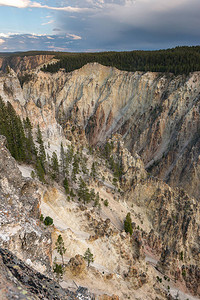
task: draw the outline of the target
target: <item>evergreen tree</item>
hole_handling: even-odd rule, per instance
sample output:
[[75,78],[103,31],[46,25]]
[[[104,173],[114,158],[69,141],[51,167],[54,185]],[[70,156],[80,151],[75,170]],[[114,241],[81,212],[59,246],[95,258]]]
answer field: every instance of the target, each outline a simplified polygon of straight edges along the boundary
[[89,248],[88,248],[85,253],[84,255],[84,259],[87,261],[88,265],[89,268],[90,263],[93,262],[94,262],[93,254],[91,252]]
[[72,173],[72,179],[75,183],[76,181],[76,175],[80,172],[79,167],[79,163],[80,159],[76,153],[74,156],[74,158],[72,166],[73,166]]
[[94,179],[96,178],[97,174],[96,169],[96,165],[94,161],[92,164],[90,176]]
[[82,170],[82,171],[84,174],[88,174],[88,171],[86,163],[87,162],[87,158],[86,157],[82,157],[81,161],[80,162]]
[[58,264],[57,262],[57,258],[55,256],[53,264],[53,273],[55,274],[56,280],[58,283],[63,279],[64,269],[63,265],[62,264]]
[[[74,149],[73,145],[70,145],[68,148],[66,153],[65,154],[65,175],[67,175],[68,177],[69,173],[69,166],[73,159]],[[76,181],[76,178],[75,179]]]
[[67,178],[65,178],[63,182],[63,185],[65,189],[66,194],[69,194],[70,190],[69,189],[69,184]]
[[43,141],[41,131],[38,123],[37,128],[37,142],[39,143],[38,158],[40,161],[40,163],[43,169],[43,170],[45,174],[45,169],[46,155]]
[[10,150],[11,154],[16,160],[21,161],[26,161],[26,151],[25,153],[26,145],[26,140],[23,125],[20,118],[19,117],[12,106],[8,101],[6,105],[5,105],[1,97],[0,98],[0,134],[6,135],[8,148]]
[[66,162],[65,158],[65,154],[64,149],[62,142],[61,141],[60,150],[60,164],[62,176],[65,177],[65,172],[66,172],[65,168],[66,170],[65,165],[65,160]]
[[52,179],[56,180],[57,178],[58,180],[59,172],[59,167],[57,155],[55,152],[53,152],[51,160],[51,173]]
[[40,181],[44,183],[45,181],[44,175],[45,176],[44,170],[41,163],[40,159],[37,159],[36,164],[36,172],[38,177]]
[[27,116],[26,119],[24,121],[24,126],[26,138],[26,152],[27,162],[32,162],[36,157],[37,153],[35,145],[33,139],[32,130],[32,126],[29,118]]
[[55,244],[56,247],[55,248],[60,255],[62,259],[62,263],[64,267],[64,255],[66,251],[66,250],[63,239],[61,235],[59,235]]
[[129,212],[126,217],[124,223],[124,229],[127,234],[129,232],[131,236],[133,233],[132,224],[130,212]]
[[95,201],[95,192],[94,187],[92,190],[91,188],[90,195],[90,199],[91,201]]
[[79,182],[78,197],[79,195],[80,199],[82,199],[84,203],[85,204],[89,202],[90,202],[90,195],[89,190],[86,184],[82,178],[83,177],[80,177]]

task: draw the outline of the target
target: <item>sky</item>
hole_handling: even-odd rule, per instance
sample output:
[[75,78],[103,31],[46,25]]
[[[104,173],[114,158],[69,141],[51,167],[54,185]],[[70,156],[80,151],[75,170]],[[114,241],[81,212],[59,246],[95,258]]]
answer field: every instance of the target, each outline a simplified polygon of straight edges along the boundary
[[200,45],[200,0],[78,0],[0,0],[0,52],[8,52],[38,50],[78,52],[119,51],[165,49],[185,45]]

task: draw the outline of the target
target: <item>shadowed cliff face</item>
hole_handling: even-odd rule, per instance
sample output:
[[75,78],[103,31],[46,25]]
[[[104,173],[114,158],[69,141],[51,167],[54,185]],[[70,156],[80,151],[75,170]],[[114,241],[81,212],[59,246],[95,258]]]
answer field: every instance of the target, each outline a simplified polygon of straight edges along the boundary
[[21,57],[15,56],[0,58],[0,69],[3,69],[1,70],[6,71],[6,68],[8,64],[16,73],[18,73],[24,71],[29,71],[36,68],[42,64],[50,62],[53,58],[55,56],[51,55],[36,55],[34,56],[27,56]]
[[[62,132],[60,125],[65,129],[68,120],[78,127],[80,131],[85,132],[87,138],[91,145],[102,143],[113,133],[117,132],[122,134],[125,145],[131,153],[137,152],[141,157],[148,171],[166,181],[171,185],[184,187],[192,195],[198,197],[200,190],[198,183],[200,174],[199,161],[200,140],[199,136],[200,122],[199,112],[200,90],[200,72],[192,73],[188,77],[182,76],[175,77],[171,74],[137,72],[133,73],[120,71],[114,68],[107,67],[94,63],[68,74],[61,72],[54,74],[35,72],[29,82],[25,83],[22,91],[15,76],[11,74],[6,78],[1,78],[0,87],[4,99],[9,99],[18,111],[23,111],[23,116],[27,113],[35,126],[39,119],[43,131],[48,136],[54,137]],[[12,94],[8,95],[4,90],[4,82],[13,89]]]

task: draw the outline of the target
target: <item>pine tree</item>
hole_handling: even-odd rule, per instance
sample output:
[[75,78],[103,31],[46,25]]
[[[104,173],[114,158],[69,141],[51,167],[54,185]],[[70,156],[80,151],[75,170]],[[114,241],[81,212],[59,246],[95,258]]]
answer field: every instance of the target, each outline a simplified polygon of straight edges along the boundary
[[84,174],[88,174],[88,171],[86,163],[87,162],[87,158],[86,157],[82,157],[80,162],[82,170],[82,171]]
[[69,194],[70,190],[69,189],[69,184],[67,178],[65,178],[63,182],[63,185],[65,189],[66,194]]
[[62,264],[58,264],[57,262],[57,258],[55,256],[53,264],[53,272],[55,275],[56,279],[59,284],[60,280],[62,280],[64,272],[64,268]]
[[[67,152],[66,154],[65,152],[65,175],[67,175],[68,177],[69,173],[69,166],[73,159],[74,149],[73,145],[72,145],[68,147]],[[75,179],[76,181],[76,178]]]
[[40,159],[37,159],[36,164],[36,172],[38,177],[40,181],[44,183],[45,181],[44,175],[45,176],[44,170],[41,163]]
[[91,198],[90,200],[90,195],[89,190],[86,184],[82,178],[83,177],[80,177],[79,182],[78,196],[83,200],[84,204],[90,202]]
[[84,255],[84,259],[87,261],[88,265],[89,268],[90,263],[93,262],[94,262],[93,254],[91,252],[89,248],[88,248],[85,253]]
[[65,160],[66,162],[65,158],[65,154],[64,149],[62,142],[61,141],[60,150],[60,164],[62,176],[65,177],[65,168],[66,170],[65,165]]
[[90,176],[94,179],[96,178],[97,174],[96,169],[96,165],[94,161],[92,164]]
[[72,179],[75,183],[76,181],[76,175],[80,172],[79,167],[79,162],[80,160],[77,154],[76,155],[75,153],[73,162],[72,166],[73,164],[72,175]]
[[55,152],[53,152],[51,160],[51,173],[52,179],[56,180],[57,178],[58,180],[59,172],[59,167],[57,155]]
[[90,195],[90,199],[91,201],[95,201],[95,192],[94,187],[92,190],[91,188]]
[[129,232],[131,236],[133,233],[132,224],[130,212],[129,212],[126,217],[124,223],[124,228],[125,232],[129,233],[127,232]]
[[32,130],[32,126],[29,118],[27,116],[25,120],[24,119],[24,124],[26,139],[26,152],[27,162],[30,162],[35,159],[35,158],[37,154],[36,148],[33,139]]
[[43,141],[41,131],[38,123],[37,128],[37,142],[39,143],[38,158],[40,161],[40,163],[43,169],[43,170],[45,174],[45,167],[46,159],[46,155]]
[[56,246],[55,248],[60,255],[62,259],[62,263],[64,267],[64,255],[66,251],[66,250],[63,239],[61,235],[59,235],[55,244]]

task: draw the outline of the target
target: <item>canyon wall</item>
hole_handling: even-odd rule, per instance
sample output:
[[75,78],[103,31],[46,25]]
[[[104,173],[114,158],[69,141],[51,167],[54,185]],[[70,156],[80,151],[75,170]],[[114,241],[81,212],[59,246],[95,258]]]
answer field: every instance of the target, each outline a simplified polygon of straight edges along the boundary
[[17,73],[24,71],[29,71],[38,67],[46,63],[48,63],[53,59],[54,55],[36,55],[32,56],[16,56],[4,57],[0,58],[0,69],[4,71],[5,72],[8,65]]
[[55,137],[67,128],[68,121],[85,134],[91,145],[101,144],[113,133],[117,132],[121,134],[126,146],[132,154],[136,152],[141,156],[147,170],[152,174],[162,179],[171,185],[184,187],[190,195],[198,197],[200,193],[198,182],[200,174],[199,161],[199,147],[200,141],[199,137],[200,121],[199,112],[200,90],[200,72],[191,73],[187,78],[185,75],[176,77],[171,74],[132,72],[123,72],[116,69],[93,63],[67,74],[63,70],[55,74],[45,73],[39,71],[33,72],[30,80],[24,84],[22,90],[14,72],[5,77],[0,77],[0,89],[3,99],[11,101],[18,111],[23,111],[23,116],[27,113],[35,125],[39,121],[46,135]]
[[[39,122],[44,139],[46,148],[48,142],[59,150],[61,140],[69,143],[64,136],[69,140],[76,139],[76,148],[88,141],[91,146],[99,146],[112,136],[113,154],[116,160],[120,158],[123,165],[123,174],[120,185],[124,192],[115,197],[121,191],[113,190],[114,200],[110,197],[114,207],[122,202],[133,215],[139,219],[132,238],[135,246],[130,249],[137,254],[135,260],[144,260],[143,250],[149,247],[159,255],[157,268],[174,279],[185,281],[188,289],[196,295],[200,295],[198,286],[199,278],[199,230],[200,214],[198,198],[200,191],[198,184],[199,172],[199,122],[200,72],[193,73],[188,76],[175,76],[171,74],[132,72],[123,72],[116,69],[93,63],[71,73],[66,73],[62,70],[55,74],[45,73],[37,69],[26,73],[31,76],[21,85],[17,75],[12,69],[6,74],[0,74],[0,95],[5,102],[9,100],[17,112],[22,118],[29,117],[33,125],[34,135]],[[25,261],[31,262],[43,272],[47,271],[50,265],[51,241],[49,233],[40,228],[35,219],[39,219],[40,196],[45,191],[37,181],[23,179],[9,153],[4,146],[5,140],[0,141],[0,149],[2,153],[1,187],[2,199],[2,208],[5,212],[8,204],[11,214],[4,214],[2,221],[5,225],[1,231],[1,246],[10,250],[16,254],[21,253],[21,258]],[[126,266],[121,275],[129,278],[130,274],[134,275],[135,270],[127,270],[131,266],[129,257]],[[94,223],[95,233],[101,224],[86,213],[90,226]],[[31,241],[42,245],[36,252],[36,257],[32,252]],[[90,247],[96,239],[103,238],[96,234],[89,239]],[[58,199],[53,196],[53,200],[59,208],[59,218],[61,211]],[[103,162],[99,161],[99,171],[104,172]],[[18,217],[15,207],[23,207]],[[63,208],[66,214],[66,205],[64,201]],[[122,225],[125,213],[120,218]],[[8,159],[7,166],[2,164]],[[72,213],[65,219],[70,220]],[[43,210],[45,197],[43,197]],[[13,166],[11,171],[10,161]],[[187,192],[178,187],[183,187]]]

